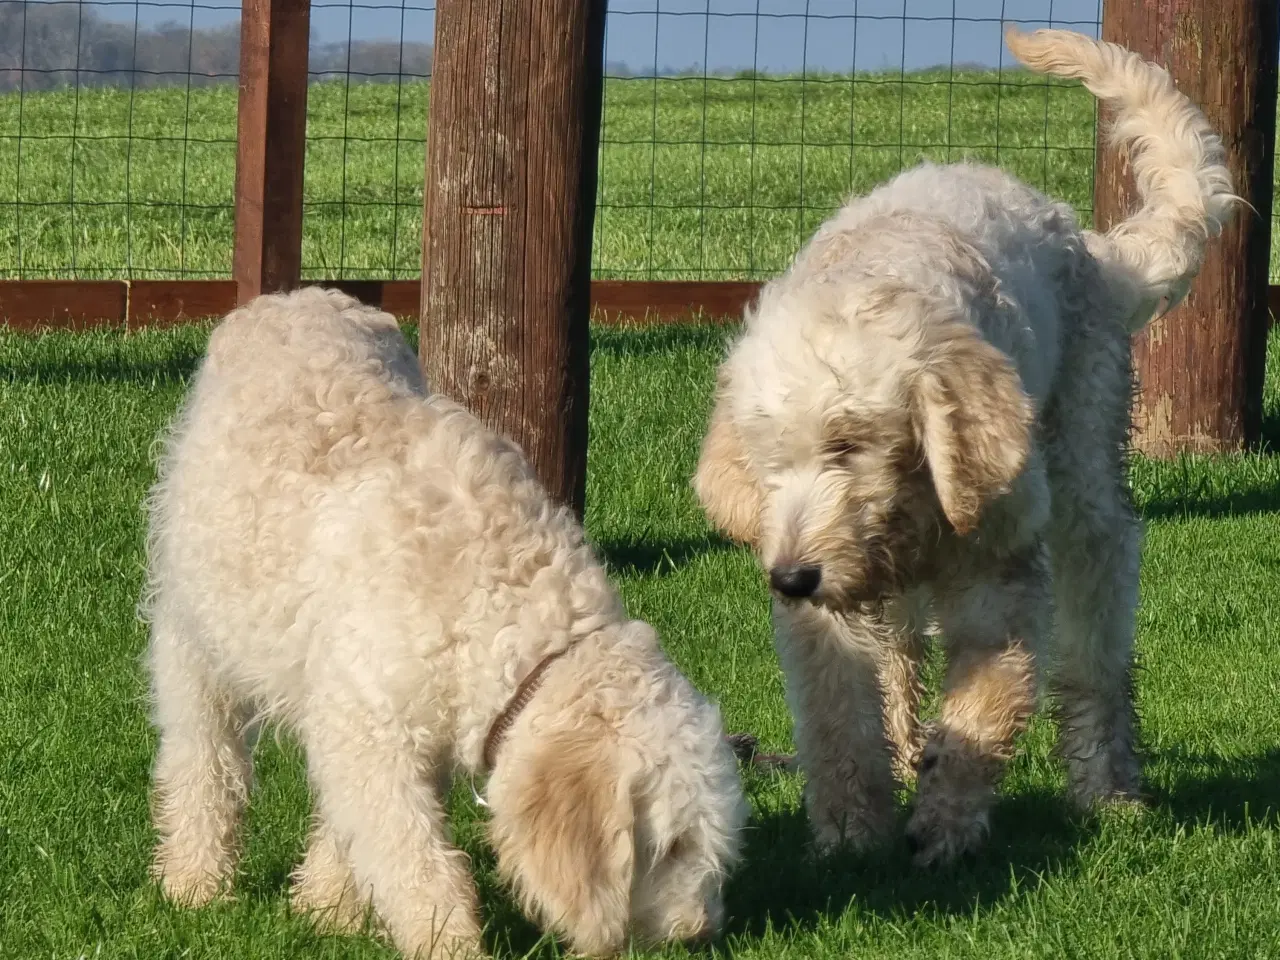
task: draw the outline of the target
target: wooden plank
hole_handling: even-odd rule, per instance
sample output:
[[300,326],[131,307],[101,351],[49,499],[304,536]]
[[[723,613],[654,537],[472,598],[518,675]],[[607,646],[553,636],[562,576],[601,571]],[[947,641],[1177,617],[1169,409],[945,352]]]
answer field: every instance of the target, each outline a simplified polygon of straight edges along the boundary
[[[1135,411],[1135,447],[1152,456],[1237,450],[1260,440],[1267,317],[1271,217],[1242,212],[1212,247],[1186,302],[1135,338],[1134,357],[1141,388]],[[1168,67],[1180,90],[1200,106],[1225,143],[1236,191],[1258,211],[1272,211],[1277,82],[1278,23],[1276,0],[1222,0],[1208,5],[1201,0],[1108,0],[1103,9],[1102,35]],[[1096,173],[1095,207],[1098,226],[1105,229],[1121,220],[1137,201],[1125,160],[1105,142],[1105,131],[1100,137]]]
[[[759,283],[728,281],[610,281],[591,282],[591,303],[593,322],[605,325],[643,325],[681,323],[696,319],[706,323],[732,324],[740,321],[744,310],[759,291]],[[364,302],[400,317],[412,317],[418,314],[422,285],[416,280],[394,281],[360,281],[323,281],[323,285],[339,288]]]
[[[222,317],[235,306],[236,290],[233,280],[163,281],[0,281],[0,323],[22,331],[51,324],[81,328],[127,324],[130,328],[166,325]],[[593,323],[604,325],[675,325],[694,321],[732,326],[741,320],[742,312],[758,290],[757,284],[730,282],[673,282],[599,281],[592,284]],[[366,303],[406,319],[415,319],[420,297],[419,281],[361,281],[325,281],[323,285],[340,288]],[[1273,321],[1280,316],[1280,285],[1269,287],[1268,300]]]
[[243,0],[241,20],[241,45],[233,271],[241,304],[259,294],[294,288],[300,284],[301,268],[303,175],[304,171],[310,0]]
[[696,315],[704,322],[733,324],[741,320],[744,310],[758,293],[760,284],[751,282],[720,281],[716,282],[685,281],[595,281],[592,285],[592,305],[597,314],[597,322],[640,324],[683,322]]
[[127,284],[121,281],[46,280],[0,282],[0,324],[12,330],[33,331],[48,329],[85,329],[109,325],[122,325],[126,320]]
[[493,428],[519,442],[552,496],[581,512],[585,494],[591,258],[603,69],[605,0],[438,0],[426,170],[420,352],[429,383],[465,405]]
[[421,285],[419,281],[337,280],[333,281],[322,281],[320,285],[342,290],[367,305],[376,307],[401,318],[408,317],[416,318],[420,307]]
[[[70,310],[81,323],[111,325],[127,321],[130,327],[159,326],[223,316],[236,306],[236,282],[223,280],[157,281],[0,281],[0,314],[8,304],[17,320],[31,313],[44,318]],[[643,325],[684,323],[696,319],[700,322],[732,324],[741,320],[742,311],[759,290],[758,283],[709,281],[697,282],[598,281],[591,284],[592,321],[603,325]],[[320,285],[342,289],[364,302],[403,318],[417,318],[422,286],[418,280],[390,281],[319,281]],[[127,286],[127,312],[96,290]]]
[[127,320],[130,327],[149,326],[165,326],[223,316],[236,306],[237,288],[235,281],[132,281],[129,285]]

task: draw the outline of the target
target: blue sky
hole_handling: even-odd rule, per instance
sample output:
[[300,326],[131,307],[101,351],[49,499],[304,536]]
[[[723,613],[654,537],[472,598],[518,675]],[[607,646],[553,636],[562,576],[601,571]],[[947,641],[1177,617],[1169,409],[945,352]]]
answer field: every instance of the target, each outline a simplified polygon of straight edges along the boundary
[[[954,62],[993,66],[1010,59],[1001,42],[999,23],[1002,17],[1036,25],[1052,22],[1096,35],[1101,0],[611,0],[607,31],[607,60],[642,74],[664,69],[705,68],[720,72],[754,67],[769,72],[796,72],[807,65],[810,70],[831,71],[895,68],[915,69]],[[435,0],[360,0],[356,3],[316,0],[312,6],[313,41],[321,43],[353,38],[432,41]],[[152,25],[168,20],[199,27],[225,24],[238,18],[239,0],[184,0],[175,2],[116,2],[84,4],[106,18]]]

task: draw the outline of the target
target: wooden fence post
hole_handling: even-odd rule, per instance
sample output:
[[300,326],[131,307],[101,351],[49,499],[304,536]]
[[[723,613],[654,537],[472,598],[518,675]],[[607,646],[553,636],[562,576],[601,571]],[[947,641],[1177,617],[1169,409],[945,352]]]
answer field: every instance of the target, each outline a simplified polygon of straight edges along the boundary
[[301,283],[302,200],[305,145],[310,1],[306,0],[242,0],[233,276],[237,286],[237,301],[242,304],[261,293],[292,289]]
[[[1241,209],[1234,224],[1211,247],[1205,265],[1183,305],[1146,329],[1135,341],[1135,361],[1142,390],[1135,411],[1135,446],[1148,455],[1166,457],[1182,452],[1225,452],[1256,444],[1260,434],[1265,345],[1268,326],[1268,286],[1277,90],[1277,0],[1160,0],[1106,0],[1101,35],[1167,67],[1181,90],[1200,106],[1226,145],[1236,189],[1258,212]],[[1100,137],[1095,188],[1095,222],[1101,230],[1122,219],[1136,201],[1125,162]]]
[[590,268],[602,86],[605,0],[438,0],[425,195],[420,356],[431,387],[463,403],[490,426],[521,444],[551,494],[581,512],[584,504],[587,433]]

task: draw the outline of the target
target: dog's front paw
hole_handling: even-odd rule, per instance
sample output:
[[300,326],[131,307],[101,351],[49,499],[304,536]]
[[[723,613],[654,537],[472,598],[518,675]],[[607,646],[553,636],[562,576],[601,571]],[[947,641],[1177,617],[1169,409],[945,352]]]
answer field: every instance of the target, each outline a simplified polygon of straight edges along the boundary
[[921,744],[913,743],[900,748],[896,751],[892,763],[892,769],[895,780],[900,786],[908,787],[915,783],[917,778],[917,768],[919,764],[923,748]]
[[826,856],[841,852],[852,852],[859,853],[884,844],[889,834],[887,829],[881,830],[872,829],[863,824],[855,824],[851,826],[847,820],[839,823],[831,822],[814,824],[813,833],[814,850],[821,856]]
[[887,843],[893,832],[894,821],[892,795],[873,799],[865,798],[840,806],[808,804],[816,851],[823,856],[840,850],[861,852]]
[[201,907],[220,897],[229,898],[228,883],[220,873],[198,866],[185,866],[160,854],[152,865],[152,875],[159,883],[166,898],[176,904],[186,907]]
[[1130,754],[1112,758],[1100,749],[1095,755],[1083,760],[1068,758],[1068,797],[1077,810],[1085,812],[1101,807],[1120,806],[1143,806],[1138,761]]
[[906,832],[917,866],[935,866],[951,862],[978,849],[984,842],[989,831],[989,811],[995,799],[994,781],[998,770],[989,760],[966,750],[950,750],[932,742],[925,750],[919,768],[917,792]]
[[369,908],[369,899],[360,897],[352,884],[338,885],[326,883],[324,879],[303,875],[296,877],[290,895],[290,906],[295,912],[306,915],[319,930],[326,933],[346,934],[359,932],[365,928],[365,918]]
[[401,948],[404,954],[417,960],[485,960],[489,956],[477,931],[469,931],[457,934],[451,931],[446,930],[441,932],[434,932],[429,939],[418,941],[416,947],[411,940]]
[[894,829],[894,784],[886,753],[877,764],[859,764],[848,758],[840,762],[806,770],[805,805],[810,821],[816,849],[823,855],[839,849],[861,851],[886,843]]
[[957,809],[943,810],[936,804],[917,806],[908,822],[906,836],[914,855],[913,860],[918,867],[930,867],[946,864],[978,849],[984,842],[989,831],[989,817],[986,809],[962,811]]
[[363,894],[358,890],[352,870],[334,832],[322,821],[313,829],[305,858],[293,873],[289,904],[295,912],[307,915],[319,930],[330,933],[352,933],[361,931],[370,912],[370,898],[367,891]]

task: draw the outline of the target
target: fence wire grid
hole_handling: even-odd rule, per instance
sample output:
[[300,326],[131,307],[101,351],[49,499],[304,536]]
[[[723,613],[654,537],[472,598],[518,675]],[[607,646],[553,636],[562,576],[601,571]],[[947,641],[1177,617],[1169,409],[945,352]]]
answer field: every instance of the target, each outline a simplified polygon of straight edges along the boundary
[[[807,235],[851,193],[865,190],[923,159],[994,162],[1091,218],[1096,110],[1092,97],[1080,87],[1028,74],[1014,64],[1001,39],[1002,23],[1060,26],[1098,35],[1102,0],[611,0],[608,18],[594,268],[596,277],[626,279],[757,279],[781,271]],[[232,268],[239,0],[0,0],[0,278],[226,278]],[[406,279],[420,274],[423,185],[435,0],[322,2],[313,3],[304,200],[303,264],[305,278]],[[1272,277],[1280,280],[1280,257],[1272,256]]]

